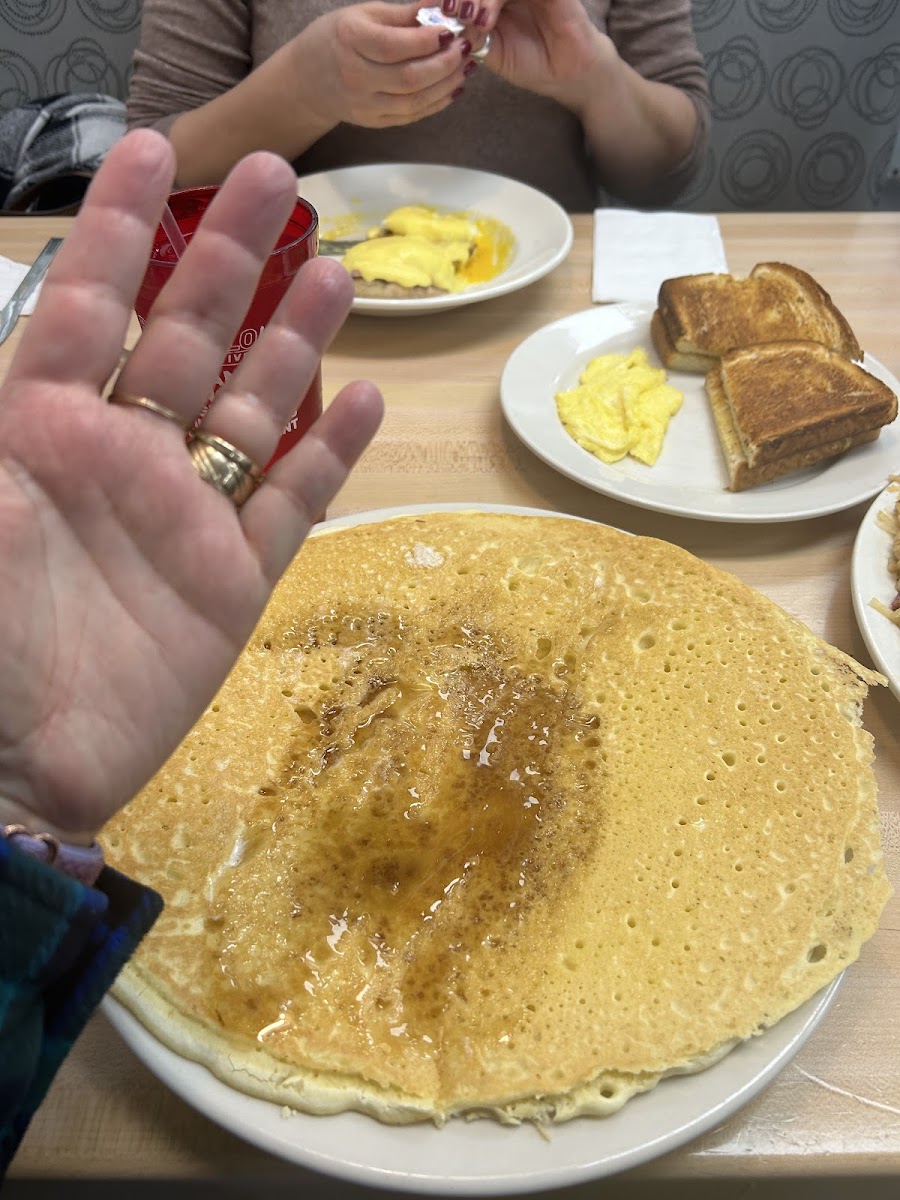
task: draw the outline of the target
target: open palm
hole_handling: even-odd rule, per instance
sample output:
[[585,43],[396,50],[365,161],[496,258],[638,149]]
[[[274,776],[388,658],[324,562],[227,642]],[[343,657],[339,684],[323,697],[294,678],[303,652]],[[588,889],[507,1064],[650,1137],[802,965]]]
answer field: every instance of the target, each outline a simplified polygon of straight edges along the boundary
[[[149,778],[187,732],[226,675],[250,633],[279,575],[377,428],[382,400],[372,384],[345,387],[310,433],[277,465],[241,512],[195,473],[179,425],[141,409],[107,405],[100,394],[116,365],[173,167],[171,150],[164,138],[143,130],[122,140],[111,152],[54,264],[0,395],[0,817],[70,834],[91,834]],[[238,164],[158,302],[117,386],[160,402],[188,423],[200,409],[252,294],[258,273],[293,204],[296,182],[288,165],[262,153]],[[304,268],[260,342],[218,398],[204,424],[259,462],[266,462],[353,297],[350,279],[337,263],[315,261]]]

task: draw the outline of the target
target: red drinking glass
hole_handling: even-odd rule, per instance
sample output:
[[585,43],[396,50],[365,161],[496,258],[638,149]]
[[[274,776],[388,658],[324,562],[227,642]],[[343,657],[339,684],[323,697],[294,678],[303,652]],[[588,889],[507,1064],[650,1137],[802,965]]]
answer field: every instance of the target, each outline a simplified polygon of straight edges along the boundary
[[[318,247],[318,217],[314,208],[303,199],[298,199],[293,211],[265,265],[249,308],[222,365],[218,381],[197,419],[198,423],[213,401],[215,395],[259,338],[300,267],[316,255]],[[168,238],[160,224],[155,235],[151,255],[135,303],[135,310],[142,329],[157,297],[174,271],[177,260]],[[285,429],[266,469],[298,442],[322,412],[321,369],[317,368],[315,376],[296,413]],[[219,188],[213,186],[179,190],[169,196],[169,205],[182,235],[188,243]]]

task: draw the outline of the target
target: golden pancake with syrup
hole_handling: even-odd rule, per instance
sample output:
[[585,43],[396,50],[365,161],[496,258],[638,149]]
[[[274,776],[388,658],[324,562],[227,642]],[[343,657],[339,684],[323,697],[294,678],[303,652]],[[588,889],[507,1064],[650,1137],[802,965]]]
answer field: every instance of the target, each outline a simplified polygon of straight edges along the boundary
[[544,1122],[610,1112],[670,1074],[700,1069],[794,1010],[851,963],[874,931],[890,890],[882,864],[871,739],[860,724],[867,684],[882,681],[746,585],[674,546],[573,519],[453,511],[324,531],[310,538],[282,580],[231,676],[177,752],[101,836],[110,863],[163,892],[166,910],[116,984],[115,994],[165,1043],[239,1089],[315,1114],[357,1109],[391,1124],[471,1115]]

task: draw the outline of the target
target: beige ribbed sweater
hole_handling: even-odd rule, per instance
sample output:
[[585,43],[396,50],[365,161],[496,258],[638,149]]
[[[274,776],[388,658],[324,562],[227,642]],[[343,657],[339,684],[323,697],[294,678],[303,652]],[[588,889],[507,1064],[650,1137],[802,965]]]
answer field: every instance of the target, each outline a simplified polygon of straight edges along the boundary
[[[299,175],[370,162],[436,162],[490,170],[522,181],[555,197],[568,211],[589,211],[603,199],[603,182],[589,159],[578,118],[556,103],[510,85],[487,70],[475,72],[467,82],[464,96],[441,113],[409,126],[373,130],[342,124],[321,138],[293,163]],[[177,115],[202,105],[232,87],[316,17],[336,6],[324,0],[144,0],[141,39],[135,58],[127,115],[130,126],[155,126],[166,132]],[[702,59],[692,32],[689,0],[582,0],[595,23],[612,38],[621,57],[645,77],[681,88],[692,100],[699,114],[697,136],[687,158],[646,192],[628,199],[642,206],[668,204],[691,179],[705,147],[709,124],[709,101]]]

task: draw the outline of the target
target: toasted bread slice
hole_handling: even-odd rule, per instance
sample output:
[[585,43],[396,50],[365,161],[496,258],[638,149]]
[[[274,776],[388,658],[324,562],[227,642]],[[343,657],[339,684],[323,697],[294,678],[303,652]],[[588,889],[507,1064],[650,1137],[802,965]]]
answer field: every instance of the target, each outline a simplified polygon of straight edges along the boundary
[[853,436],[822,444],[809,450],[786,456],[769,463],[750,466],[745,456],[740,436],[736,428],[722,383],[721,368],[716,365],[706,376],[706,388],[729,478],[728,489],[733,492],[746,490],[789,474],[833,459],[854,446],[875,440],[879,435],[880,427]]
[[655,348],[663,366],[670,370],[705,373],[718,363],[718,356],[696,353],[679,352],[673,345],[664,322],[658,309],[656,309],[651,319],[651,337]]
[[721,357],[720,378],[748,465],[755,467],[852,437],[890,423],[897,415],[897,397],[886,384],[835,351],[814,342],[776,342],[732,351]]
[[733,349],[760,343],[802,340],[819,342],[849,359],[860,359],[863,353],[849,325],[826,291],[806,272],[784,263],[759,263],[746,279],[714,273],[677,277],[663,282],[658,293],[658,310],[675,355],[680,356],[682,365],[697,355],[719,357]]

